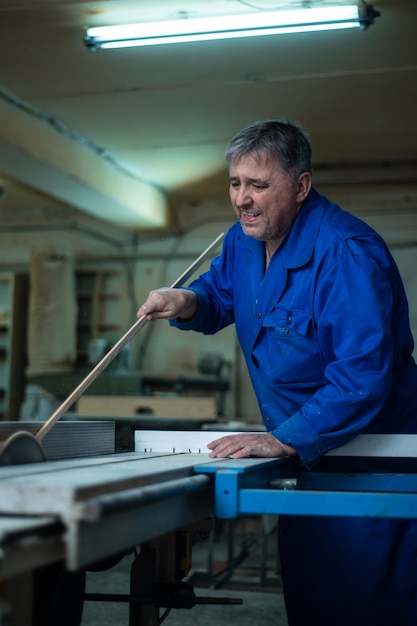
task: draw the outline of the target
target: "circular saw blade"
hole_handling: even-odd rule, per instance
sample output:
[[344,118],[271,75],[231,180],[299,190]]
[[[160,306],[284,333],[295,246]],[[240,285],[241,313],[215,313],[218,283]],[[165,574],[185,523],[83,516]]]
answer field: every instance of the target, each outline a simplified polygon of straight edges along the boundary
[[34,435],[25,431],[17,431],[0,444],[0,466],[19,465],[24,464],[41,462],[46,460],[45,454],[41,445]]

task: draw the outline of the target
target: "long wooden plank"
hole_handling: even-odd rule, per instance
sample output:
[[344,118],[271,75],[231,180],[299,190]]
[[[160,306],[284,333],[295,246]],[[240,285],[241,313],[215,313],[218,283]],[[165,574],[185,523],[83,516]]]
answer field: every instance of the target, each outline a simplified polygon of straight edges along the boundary
[[[40,427],[35,436],[40,441],[58,420],[61,418],[102,372],[147,322],[147,315],[142,315],[107,353],[103,357],[79,384],[66,399],[54,412],[44,424]],[[224,236],[222,232],[176,280],[171,286],[171,288],[178,288],[182,286],[202,264],[208,257],[212,250],[216,248]]]
[[162,452],[175,454],[178,453],[186,453],[209,454],[209,450],[206,445],[214,440],[227,435],[237,434],[237,432],[211,431],[169,431],[147,430],[139,430],[135,432],[135,452]]
[[[212,441],[226,435],[237,434],[238,431],[209,430],[205,431],[175,431],[137,430],[135,434],[135,451],[140,452],[164,452],[168,453],[197,452],[208,453],[207,444]],[[350,457],[417,458],[417,434],[364,434],[357,437],[348,443],[327,453],[327,456],[338,457]]]
[[198,420],[202,422],[215,420],[216,411],[214,397],[193,397],[171,396],[167,397],[151,396],[131,396],[85,395],[77,401],[77,414],[84,416],[121,416],[141,418],[140,410],[145,408],[153,412],[153,416],[168,416],[185,420]]

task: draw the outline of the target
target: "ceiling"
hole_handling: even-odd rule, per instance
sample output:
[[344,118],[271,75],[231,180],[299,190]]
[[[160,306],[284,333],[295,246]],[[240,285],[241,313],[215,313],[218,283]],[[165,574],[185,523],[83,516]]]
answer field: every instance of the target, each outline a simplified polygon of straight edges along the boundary
[[[229,139],[240,129],[255,120],[282,117],[298,120],[309,130],[313,145],[316,183],[337,189],[348,206],[353,203],[349,189],[354,183],[365,206],[412,212],[417,216],[417,2],[413,0],[374,0],[373,6],[382,14],[369,29],[265,37],[92,52],[83,45],[82,34],[86,26],[221,14],[300,7],[302,0],[126,0],[0,0],[0,188],[0,209],[38,203],[44,196],[132,230],[175,229],[173,205],[224,201],[227,196],[227,177],[223,155]],[[312,0],[309,4],[336,4]]]

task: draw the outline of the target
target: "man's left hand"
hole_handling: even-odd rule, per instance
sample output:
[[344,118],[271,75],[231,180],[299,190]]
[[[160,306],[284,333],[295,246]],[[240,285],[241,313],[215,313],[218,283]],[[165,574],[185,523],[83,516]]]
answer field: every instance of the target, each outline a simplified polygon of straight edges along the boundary
[[228,435],[209,443],[207,447],[211,450],[209,456],[213,458],[225,458],[229,457],[234,458],[257,457],[272,458],[279,458],[291,456],[296,456],[296,451],[290,446],[284,444],[270,433],[240,433],[238,434]]

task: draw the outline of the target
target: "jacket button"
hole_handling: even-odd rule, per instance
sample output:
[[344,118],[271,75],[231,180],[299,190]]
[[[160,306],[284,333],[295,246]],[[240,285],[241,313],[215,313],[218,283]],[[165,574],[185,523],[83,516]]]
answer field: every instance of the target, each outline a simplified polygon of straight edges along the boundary
[[257,312],[256,317],[259,318],[262,316],[261,312]]

